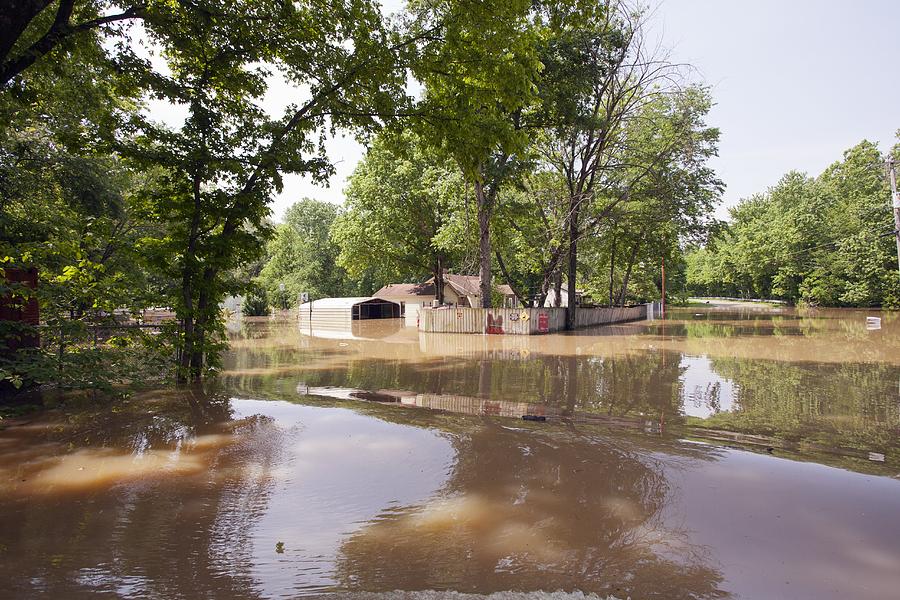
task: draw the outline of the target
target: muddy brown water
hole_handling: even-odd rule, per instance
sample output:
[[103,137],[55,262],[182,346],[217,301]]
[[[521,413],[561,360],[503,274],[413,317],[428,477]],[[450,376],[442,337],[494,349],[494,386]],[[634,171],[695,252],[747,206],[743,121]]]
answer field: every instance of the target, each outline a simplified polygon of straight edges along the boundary
[[[900,318],[888,313],[716,307],[671,311],[668,319],[537,337],[420,334],[395,322],[359,323],[347,331],[299,331],[294,323],[264,321],[234,325],[222,375],[208,389],[146,392],[110,405],[80,402],[3,424],[0,433],[0,598],[285,598],[329,594],[358,597],[444,597],[451,591],[502,597],[593,594],[621,598],[897,598],[900,588]],[[881,329],[866,328],[868,314],[882,317]]]

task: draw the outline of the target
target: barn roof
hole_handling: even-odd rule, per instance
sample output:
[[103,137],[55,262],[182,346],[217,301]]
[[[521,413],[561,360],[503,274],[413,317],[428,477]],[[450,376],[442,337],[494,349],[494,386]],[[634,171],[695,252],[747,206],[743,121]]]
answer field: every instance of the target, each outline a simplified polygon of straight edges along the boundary
[[381,298],[371,297],[348,297],[344,298],[325,298],[316,300],[302,304],[300,308],[325,309],[338,309],[345,308],[349,309],[356,305],[366,303],[389,303],[396,304],[395,302]]

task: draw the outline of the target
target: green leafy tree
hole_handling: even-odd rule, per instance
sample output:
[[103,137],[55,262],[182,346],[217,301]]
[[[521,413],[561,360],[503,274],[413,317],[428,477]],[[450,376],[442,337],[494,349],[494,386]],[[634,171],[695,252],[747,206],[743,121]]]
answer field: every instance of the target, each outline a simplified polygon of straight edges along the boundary
[[[179,380],[200,379],[207,368],[215,367],[223,339],[219,302],[225,294],[238,292],[244,284],[230,276],[239,265],[252,261],[262,250],[261,240],[267,232],[268,199],[281,188],[281,173],[301,173],[323,181],[334,169],[324,155],[324,133],[342,127],[363,133],[381,125],[380,118],[391,116],[404,96],[405,79],[397,64],[397,54],[412,41],[397,39],[384,25],[377,5],[365,0],[352,0],[312,6],[269,0],[251,3],[226,0],[211,0],[185,5],[168,5],[159,29],[150,28],[152,39],[163,48],[171,75],[157,74],[153,87],[157,94],[186,106],[188,116],[180,129],[145,126],[131,153],[147,164],[160,166],[168,173],[155,198],[159,219],[168,225],[167,234],[151,247],[155,267],[181,284],[168,296],[181,324],[175,339]],[[269,115],[259,104],[274,70],[295,86],[297,100],[280,116]]]
[[[72,154],[48,130],[36,128],[22,132],[6,132],[0,145],[0,192],[5,200],[0,211],[0,268],[37,268],[40,281],[36,292],[42,319],[38,332],[42,347],[0,358],[0,377],[25,383],[96,387],[119,381],[132,380],[142,369],[127,374],[118,368],[127,362],[125,350],[132,346],[134,358],[156,343],[142,344],[138,332],[123,333],[109,326],[117,327],[122,313],[133,313],[157,299],[158,287],[149,275],[141,259],[141,241],[146,234],[143,193],[152,176],[135,172],[113,156]],[[0,322],[0,344],[5,345],[10,335],[18,335],[18,323]],[[155,360],[140,361],[155,366],[157,375],[164,372]],[[3,294],[10,292],[0,272],[0,288]]]
[[424,98],[419,109],[426,117],[419,121],[422,139],[449,154],[465,177],[473,183],[479,231],[479,272],[483,307],[491,306],[492,274],[491,221],[501,187],[517,169],[518,156],[529,147],[529,137],[523,126],[523,113],[537,101],[535,82],[542,67],[537,55],[538,27],[531,2],[525,0],[491,3],[449,0],[441,2],[423,1],[410,3],[410,30],[421,39],[412,69],[414,76],[425,86]]
[[795,303],[835,306],[898,306],[900,279],[897,273],[892,214],[889,206],[890,192],[884,170],[884,158],[873,143],[865,141],[845,152],[843,160],[833,164],[815,179],[792,171],[766,192],[744,200],[730,211],[731,222],[702,249],[694,250],[688,261],[688,285],[694,291],[767,298],[779,298]]
[[338,263],[354,277],[360,277],[368,271],[375,272],[380,283],[412,279],[419,280],[429,273],[435,277],[437,299],[443,302],[443,271],[460,255],[465,243],[465,226],[460,230],[457,216],[462,210],[463,182],[461,174],[454,164],[423,145],[413,133],[405,132],[394,139],[383,137],[377,138],[354,173],[346,190],[346,210],[335,222],[332,236],[340,247]]
[[291,206],[286,212],[284,222],[276,227],[274,234],[267,244],[265,253],[267,258],[258,278],[259,283],[281,308],[296,304],[301,293],[307,291],[312,299],[342,296],[351,291],[352,286],[343,268],[337,266],[338,246],[330,239],[330,231],[338,215],[338,206],[326,202],[304,199]]

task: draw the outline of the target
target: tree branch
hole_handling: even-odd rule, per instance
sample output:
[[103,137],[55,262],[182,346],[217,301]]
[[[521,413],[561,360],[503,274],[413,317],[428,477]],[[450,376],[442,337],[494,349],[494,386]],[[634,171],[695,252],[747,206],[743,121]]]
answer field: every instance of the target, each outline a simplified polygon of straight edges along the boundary
[[65,40],[78,33],[95,29],[113,23],[133,19],[143,18],[143,12],[147,6],[142,4],[131,7],[121,13],[98,18],[74,25],[69,23],[74,6],[75,0],[61,0],[53,23],[45,34],[22,53],[19,57],[9,60],[5,60],[0,68],[0,88],[8,85],[10,81],[32,65],[39,59],[50,52]]

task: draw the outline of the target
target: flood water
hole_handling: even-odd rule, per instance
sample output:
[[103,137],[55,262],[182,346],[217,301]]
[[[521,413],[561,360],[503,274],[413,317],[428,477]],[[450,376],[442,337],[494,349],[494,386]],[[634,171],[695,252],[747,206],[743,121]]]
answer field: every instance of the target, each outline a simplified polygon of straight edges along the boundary
[[[287,598],[326,594],[372,598],[407,592],[557,592],[629,598],[897,598],[900,587],[900,321],[890,313],[725,307],[673,309],[667,319],[535,337],[421,334],[394,321],[358,323],[349,331],[300,331],[295,323],[267,321],[234,325],[222,375],[207,389],[147,392],[114,403],[72,402],[61,408],[3,423],[0,432],[0,596],[15,598],[108,596],[126,598]],[[880,329],[866,327],[869,314],[882,317]]]

